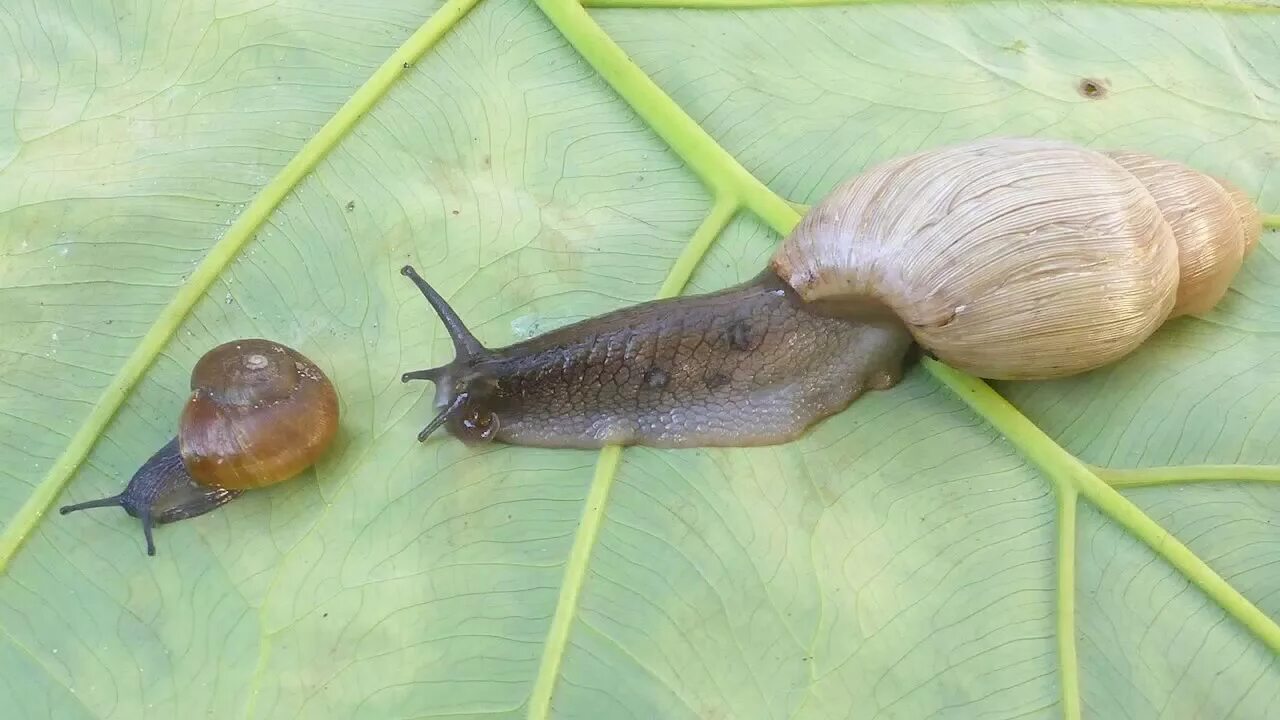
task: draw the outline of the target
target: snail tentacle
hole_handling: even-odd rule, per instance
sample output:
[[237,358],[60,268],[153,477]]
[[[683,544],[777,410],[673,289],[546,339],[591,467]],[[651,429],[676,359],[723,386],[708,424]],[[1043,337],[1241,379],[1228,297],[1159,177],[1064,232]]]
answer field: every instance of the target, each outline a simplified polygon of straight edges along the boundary
[[406,265],[401,268],[401,273],[411,279],[432,306],[444,324],[454,345],[456,354],[460,357],[482,355],[487,352],[486,348],[480,343],[466,326],[460,317],[436,290],[420,276],[412,266]]
[[182,460],[178,439],[174,437],[151,456],[134,474],[125,491],[117,495],[62,507],[59,512],[63,515],[80,510],[101,507],[122,507],[129,515],[141,520],[148,554],[153,557],[156,553],[152,527],[204,514],[225,504],[240,495],[242,491],[200,485],[191,476]]

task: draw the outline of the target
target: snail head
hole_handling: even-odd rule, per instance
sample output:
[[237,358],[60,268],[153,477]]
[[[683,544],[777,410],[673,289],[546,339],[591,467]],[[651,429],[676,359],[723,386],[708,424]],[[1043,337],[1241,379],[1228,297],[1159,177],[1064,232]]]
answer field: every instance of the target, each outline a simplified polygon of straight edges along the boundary
[[414,380],[430,380],[436,387],[435,403],[438,413],[418,434],[418,442],[423,442],[436,430],[443,426],[460,439],[470,442],[490,441],[499,429],[498,416],[488,408],[488,400],[495,392],[497,382],[494,373],[484,367],[486,361],[493,359],[493,352],[481,344],[443,297],[410,266],[406,264],[400,272],[413,281],[445,326],[454,346],[455,358],[449,363],[431,368],[407,372],[402,375],[402,383]]

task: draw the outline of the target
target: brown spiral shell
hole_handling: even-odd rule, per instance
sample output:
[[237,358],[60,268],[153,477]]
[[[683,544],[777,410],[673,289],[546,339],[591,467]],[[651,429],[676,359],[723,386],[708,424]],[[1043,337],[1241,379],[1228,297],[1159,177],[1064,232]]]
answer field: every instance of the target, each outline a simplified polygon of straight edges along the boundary
[[335,389],[320,368],[302,354],[282,344],[262,339],[241,339],[219,345],[201,357],[193,369],[190,384],[193,392],[181,415],[178,436],[182,458],[192,476],[202,484],[231,489],[255,488],[286,481],[313,464],[333,440],[338,428],[338,399]]

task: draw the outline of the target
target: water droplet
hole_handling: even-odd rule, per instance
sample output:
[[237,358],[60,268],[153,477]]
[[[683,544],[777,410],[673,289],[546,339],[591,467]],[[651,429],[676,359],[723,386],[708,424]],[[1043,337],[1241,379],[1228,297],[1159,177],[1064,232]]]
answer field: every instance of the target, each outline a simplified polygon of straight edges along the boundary
[[511,323],[512,332],[519,337],[524,338],[532,337],[540,333],[541,326],[541,322],[536,316],[530,315],[526,315],[515,319]]

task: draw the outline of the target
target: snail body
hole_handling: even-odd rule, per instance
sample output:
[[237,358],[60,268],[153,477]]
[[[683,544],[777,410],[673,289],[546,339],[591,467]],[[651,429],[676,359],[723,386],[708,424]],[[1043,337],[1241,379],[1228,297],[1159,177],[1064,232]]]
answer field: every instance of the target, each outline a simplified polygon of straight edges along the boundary
[[59,508],[62,514],[98,507],[120,507],[142,522],[148,555],[156,555],[152,527],[205,514],[239,497],[244,491],[290,480],[318,460],[333,440],[338,427],[338,398],[332,383],[313,362],[292,348],[265,339],[246,339],[227,342],[204,354],[192,369],[189,398],[180,416],[178,433],[139,467],[121,494]]
[[866,389],[888,387],[896,383],[912,337],[887,315],[855,322],[808,312],[791,290],[769,271],[739,286],[694,298],[674,298],[635,305],[546,333],[508,348],[489,350],[478,343],[439,296],[408,266],[402,271],[414,280],[447,320],[458,355],[452,364],[405,374],[404,379],[431,379],[437,384],[437,405],[445,409],[419,436],[422,440],[442,424],[454,435],[468,442],[496,441],[531,446],[591,448],[609,444],[667,447],[770,444],[797,435],[814,422],[842,409]]
[[978,378],[1017,380],[1059,378],[1100,368],[1132,352],[1171,317],[1205,311],[1218,303],[1261,231],[1260,213],[1240,191],[1188,167],[1139,153],[1097,151],[1055,140],[995,138],[916,153],[881,164],[839,185],[805,215],[759,275],[739,285],[709,294],[666,299],[623,308],[499,349],[484,348],[439,294],[409,266],[402,270],[428,299],[453,338],[456,359],[447,365],[403,374],[402,380],[433,380],[439,413],[419,435],[421,441],[441,426],[463,441],[586,448],[615,444],[672,447],[765,445],[788,441],[866,392],[895,386],[914,346]]

